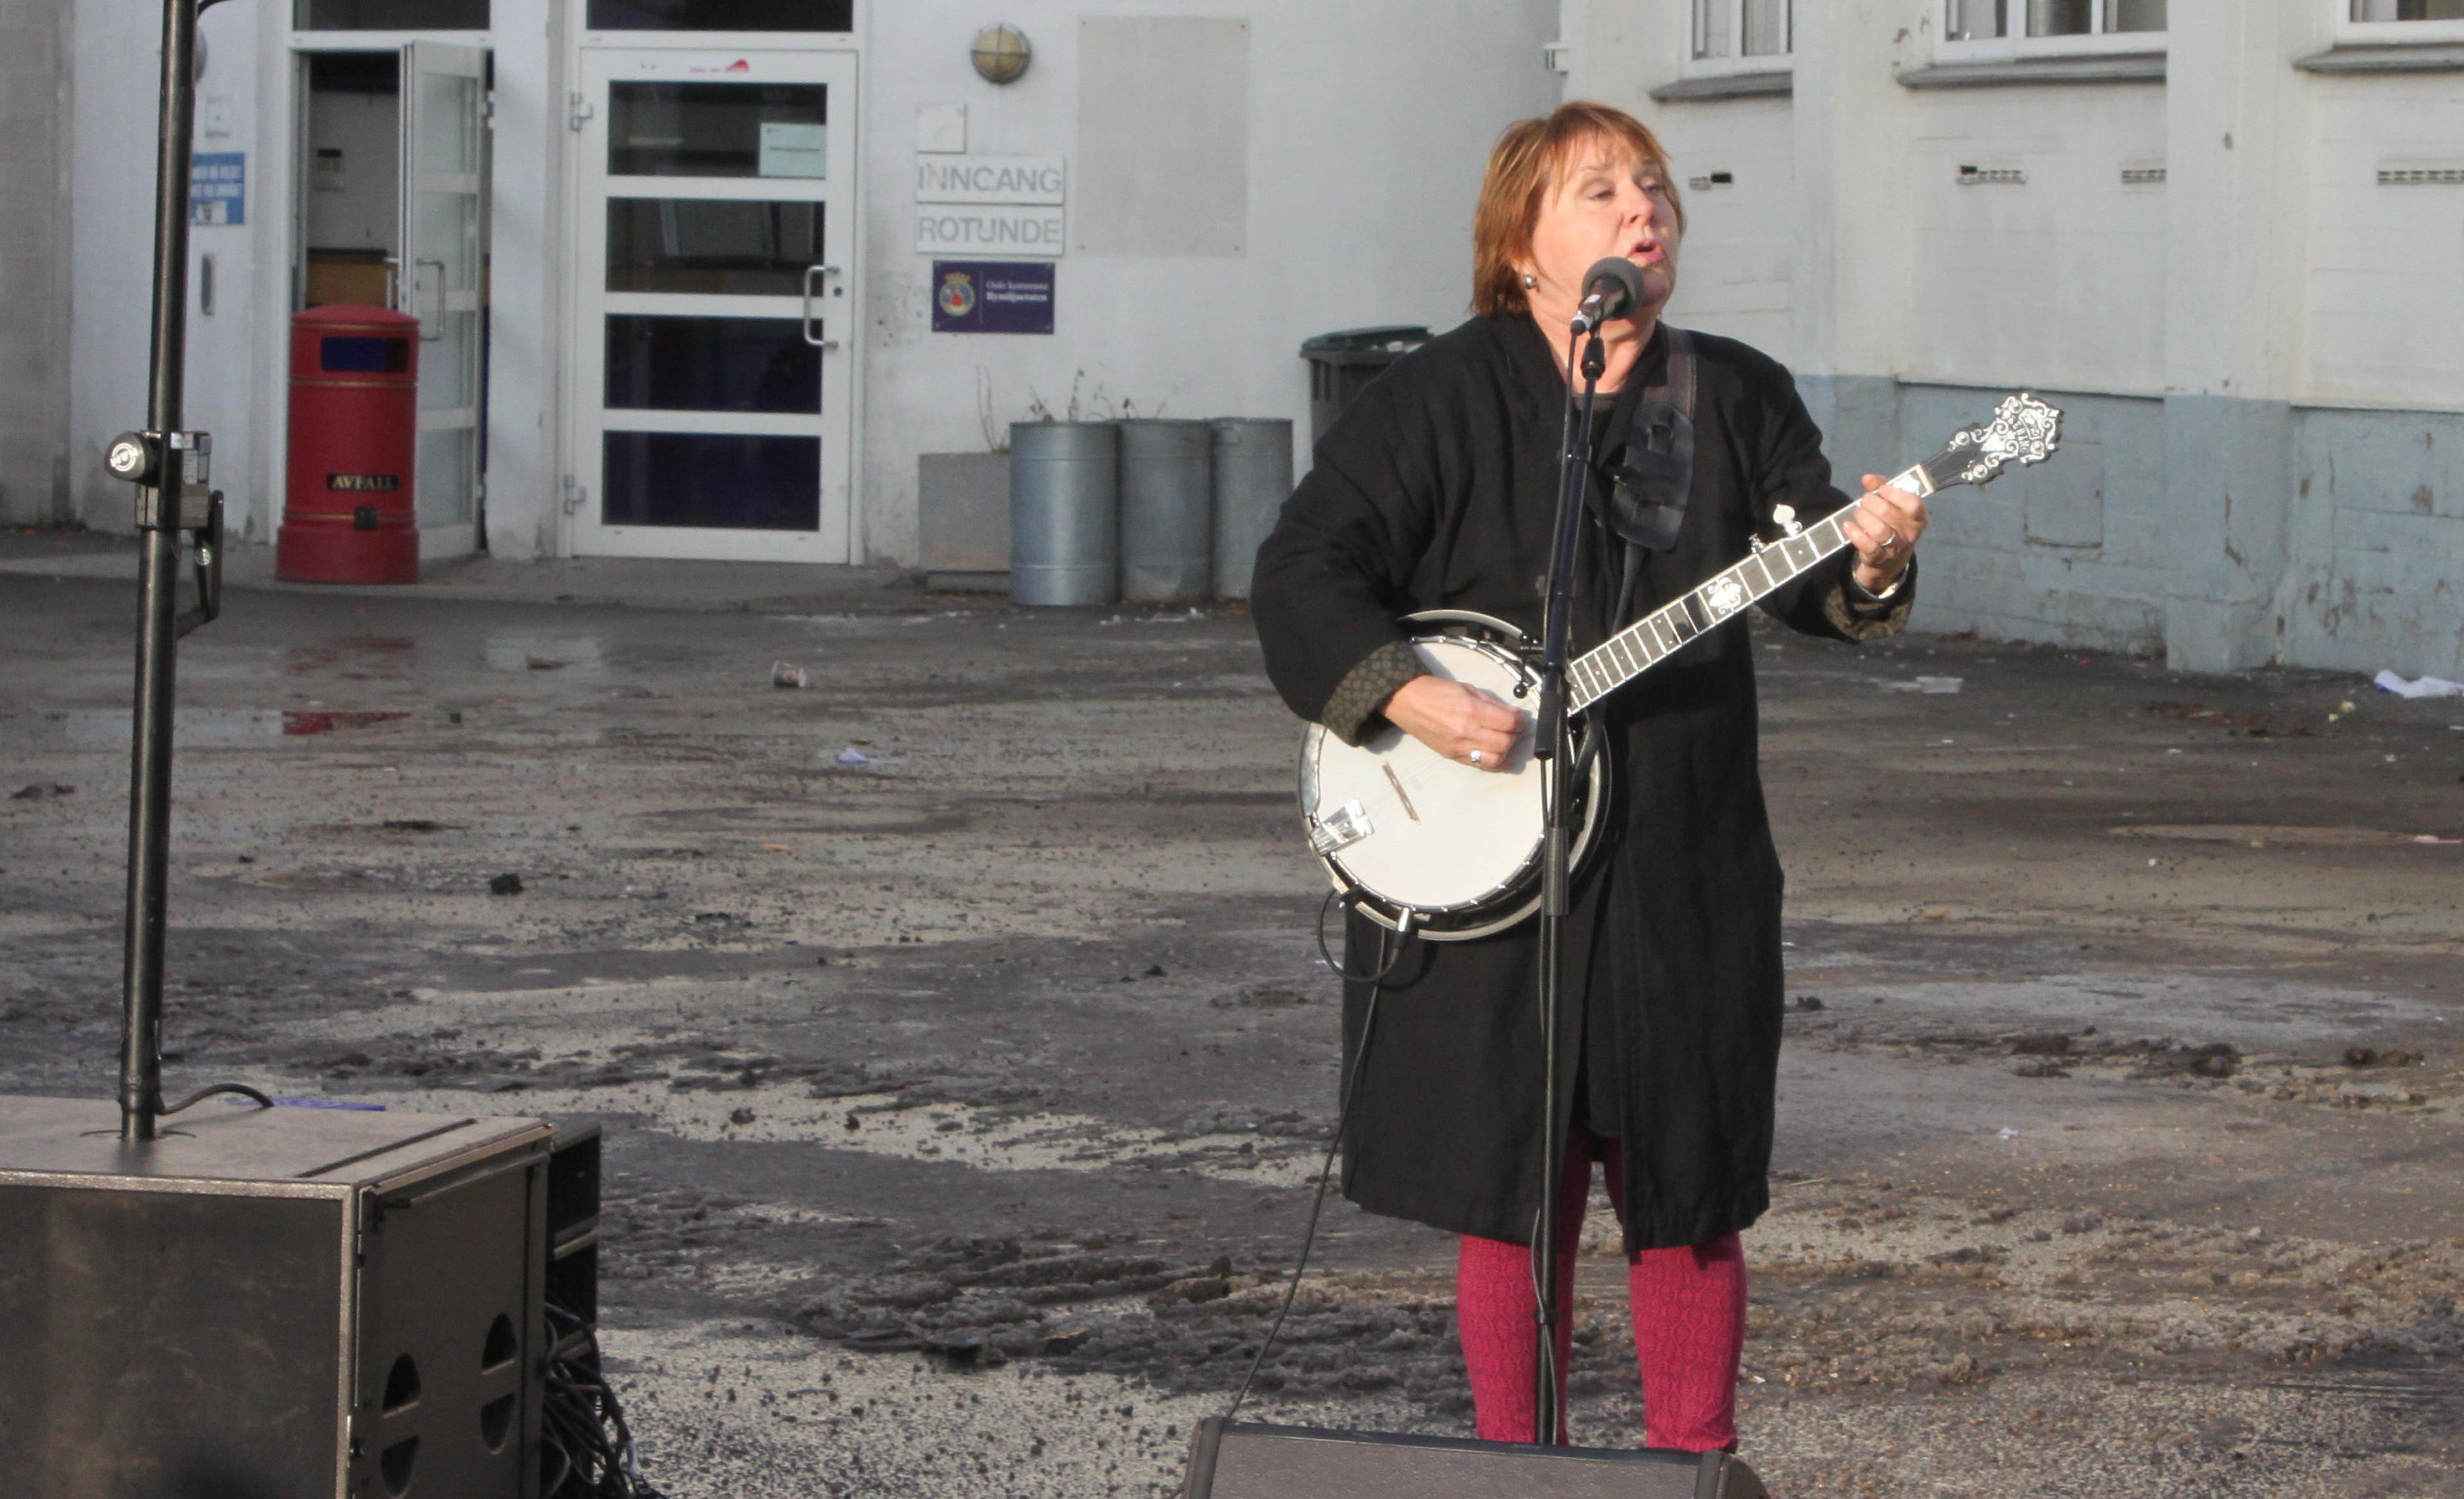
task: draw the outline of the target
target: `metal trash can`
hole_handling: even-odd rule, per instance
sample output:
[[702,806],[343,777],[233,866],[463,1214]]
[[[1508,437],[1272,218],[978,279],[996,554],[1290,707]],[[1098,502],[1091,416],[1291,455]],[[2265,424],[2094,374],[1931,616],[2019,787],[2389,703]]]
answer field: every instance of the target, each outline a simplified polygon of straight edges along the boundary
[[1119,597],[1119,537],[1118,431],[1111,423],[1016,423],[1010,428],[1010,494],[1012,528],[1011,595],[1019,604],[1044,606],[1107,604]]
[[1334,332],[1312,337],[1302,343],[1301,356],[1310,363],[1312,445],[1322,437],[1353,398],[1400,356],[1430,340],[1429,329],[1417,326],[1381,326]]
[[1256,555],[1293,488],[1292,424],[1288,419],[1226,419],[1211,423],[1212,485],[1214,493],[1213,590],[1217,597],[1234,599],[1248,598]]
[[1120,595],[1125,602],[1163,603],[1191,601],[1206,597],[1212,582],[1210,561],[1214,511],[1209,424],[1199,420],[1131,419],[1120,422]]

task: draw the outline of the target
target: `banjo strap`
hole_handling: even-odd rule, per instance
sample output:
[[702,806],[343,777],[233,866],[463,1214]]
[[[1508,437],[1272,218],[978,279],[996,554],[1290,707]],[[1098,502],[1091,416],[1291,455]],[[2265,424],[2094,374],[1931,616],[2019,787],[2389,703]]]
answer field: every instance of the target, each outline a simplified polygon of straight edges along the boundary
[[[1673,546],[1690,496],[1693,448],[1691,417],[1695,399],[1695,361],[1691,334],[1667,325],[1670,342],[1662,382],[1644,388],[1631,423],[1626,461],[1615,469],[1610,512],[1612,526],[1625,541],[1617,600],[1611,619],[1619,625],[1630,619],[1646,550],[1665,552]],[[1657,463],[1658,480],[1642,476],[1659,497],[1647,504],[1629,495],[1636,487],[1629,479],[1638,445],[1643,445],[1645,461]],[[1576,774],[1583,773],[1603,742],[1603,735],[1586,735]],[[1639,517],[1630,530],[1629,515]]]
[[1683,523],[1691,489],[1694,446],[1695,360],[1691,334],[1670,325],[1667,358],[1661,382],[1644,388],[1630,422],[1625,448],[1610,471],[1613,486],[1608,513],[1612,529],[1631,545],[1661,553],[1672,550]]

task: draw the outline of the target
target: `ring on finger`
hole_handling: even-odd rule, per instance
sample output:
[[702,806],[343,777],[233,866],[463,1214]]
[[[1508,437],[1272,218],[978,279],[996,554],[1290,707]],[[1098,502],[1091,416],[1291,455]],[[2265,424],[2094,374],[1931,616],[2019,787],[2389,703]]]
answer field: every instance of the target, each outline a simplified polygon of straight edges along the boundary
[[1466,758],[1469,764],[1476,767],[1483,763],[1483,752],[1479,750],[1475,749],[1468,751]]

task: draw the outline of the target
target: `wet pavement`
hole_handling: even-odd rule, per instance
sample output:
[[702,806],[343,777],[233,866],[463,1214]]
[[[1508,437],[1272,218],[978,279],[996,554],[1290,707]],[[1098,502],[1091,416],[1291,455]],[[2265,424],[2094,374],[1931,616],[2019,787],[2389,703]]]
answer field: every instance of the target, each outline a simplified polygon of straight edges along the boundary
[[[659,564],[477,564],[413,591],[234,587],[223,619],[184,642],[166,1043],[173,1091],[227,1080],[388,1106],[600,1119],[607,1128],[606,1335],[652,1475],[677,1496],[1157,1494],[1172,1490],[1193,1422],[1223,1405],[1280,1300],[1331,1116],[1334,991],[1310,937],[1323,889],[1297,838],[1289,788],[1297,739],[1237,611],[1022,611],[860,570],[692,568],[663,591]],[[1775,1210],[1747,1238],[1755,1293],[1742,1394],[1746,1452],[1781,1494],[2464,1495],[2456,1297],[2464,1293],[2464,702],[2400,701],[2353,677],[2280,671],[2198,678],[2107,655],[1925,636],[1859,650],[1764,633],[1765,772],[1790,881],[1791,995]],[[15,534],[0,559],[0,1089],[105,1097],[113,1081],[133,597],[117,543]],[[1450,1316],[1451,1241],[1340,1205],[1249,1412],[1272,1419],[1452,1433],[1468,1424]],[[1628,1444],[1639,1428],[1618,1274],[1588,1259],[1573,1415],[1579,1439]]]

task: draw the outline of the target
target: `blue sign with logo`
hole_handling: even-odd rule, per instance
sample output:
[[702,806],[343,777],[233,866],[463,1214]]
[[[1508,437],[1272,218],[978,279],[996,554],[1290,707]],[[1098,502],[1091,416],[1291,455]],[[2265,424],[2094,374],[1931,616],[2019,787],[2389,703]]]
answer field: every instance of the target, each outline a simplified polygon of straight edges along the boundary
[[1054,330],[1054,264],[1041,261],[936,261],[932,262],[933,289],[933,331],[951,333],[1052,334]]
[[193,155],[190,200],[192,227],[221,227],[245,225],[246,153],[200,153]]

